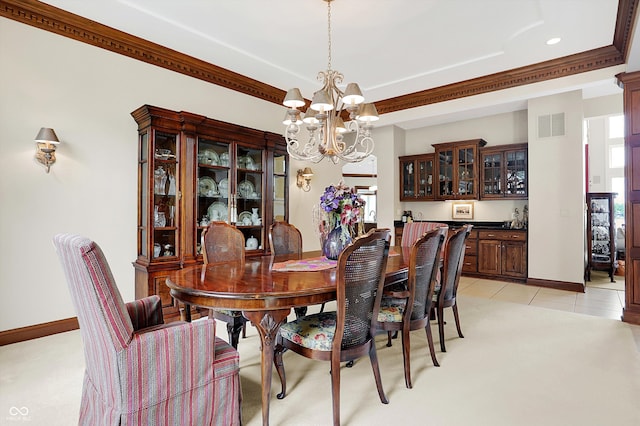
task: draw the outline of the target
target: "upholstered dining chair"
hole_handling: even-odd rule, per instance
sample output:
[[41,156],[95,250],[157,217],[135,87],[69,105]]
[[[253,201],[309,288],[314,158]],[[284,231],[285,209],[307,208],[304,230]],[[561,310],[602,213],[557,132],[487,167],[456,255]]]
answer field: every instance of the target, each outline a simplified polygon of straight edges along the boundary
[[[292,224],[281,221],[276,221],[270,226],[268,235],[270,247],[273,255],[277,256],[282,255],[295,255],[299,259],[301,258],[303,245],[301,232]],[[296,307],[294,309],[297,319],[307,314],[307,307]],[[323,312],[325,304],[323,303],[320,308],[320,312]]]
[[241,401],[238,352],[221,339],[215,336],[215,321],[203,320],[191,323],[179,322],[164,324],[160,297],[156,295],[126,303],[122,299],[102,250],[96,243],[82,236],[67,234],[57,234],[53,242],[62,265],[77,314],[84,347],[85,371],[79,420],[81,425],[240,425],[240,405]]
[[[203,255],[204,265],[208,264],[234,262],[244,262],[245,256],[245,238],[241,231],[235,227],[222,221],[212,221],[203,231],[201,238],[201,244]],[[209,314],[214,318],[226,323],[230,344],[237,349],[240,335],[243,331],[243,337],[246,336],[246,324],[248,320],[243,316],[241,311],[230,310],[226,309],[212,309]]]
[[392,332],[400,331],[402,335],[402,345],[406,388],[412,388],[410,361],[410,331],[424,329],[426,334],[431,357],[434,365],[439,366],[435,353],[430,321],[433,305],[433,298],[440,261],[440,252],[447,230],[446,228],[438,228],[428,232],[417,239],[412,246],[410,250],[407,286],[406,290],[384,292],[377,320],[378,329],[387,331],[388,337],[388,342],[387,346],[391,346]]
[[434,297],[434,310],[436,314],[438,322],[440,344],[442,352],[446,352],[445,346],[444,329],[444,308],[452,308],[459,338],[464,338],[461,329],[459,315],[457,305],[457,291],[464,261],[466,242],[473,225],[467,224],[457,230],[450,233],[446,243],[442,277],[439,285],[436,289]]
[[[415,242],[419,238],[426,233],[430,231],[435,229],[444,228],[448,231],[448,225],[444,223],[434,222],[412,222],[408,223],[405,223],[402,232],[401,247],[411,247]],[[443,235],[447,238],[447,232]]]
[[356,239],[342,251],[338,258],[336,277],[337,311],[312,314],[282,325],[277,340],[274,356],[274,362],[282,384],[282,392],[276,396],[280,399],[286,397],[286,381],[282,352],[289,350],[311,359],[331,362],[331,376],[334,425],[338,425],[340,421],[340,363],[354,360],[368,354],[371,363],[379,397],[382,403],[388,404],[382,385],[375,345],[375,325],[371,318],[377,318],[383,288],[390,241],[390,231],[386,229],[376,229]]

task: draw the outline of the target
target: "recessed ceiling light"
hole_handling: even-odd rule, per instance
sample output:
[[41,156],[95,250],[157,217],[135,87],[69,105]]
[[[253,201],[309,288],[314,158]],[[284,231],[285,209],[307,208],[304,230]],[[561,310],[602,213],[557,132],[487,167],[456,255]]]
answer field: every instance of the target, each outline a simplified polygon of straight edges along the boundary
[[548,45],[554,45],[560,42],[561,40],[561,38],[559,37],[555,37],[550,39],[545,43]]

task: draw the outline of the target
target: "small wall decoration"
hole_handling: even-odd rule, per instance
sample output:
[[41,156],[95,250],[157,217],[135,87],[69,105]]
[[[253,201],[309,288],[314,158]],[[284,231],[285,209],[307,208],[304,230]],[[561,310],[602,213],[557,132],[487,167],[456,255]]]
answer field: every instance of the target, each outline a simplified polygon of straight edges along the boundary
[[469,220],[473,219],[474,215],[474,202],[457,202],[452,204],[452,219],[456,220],[457,219],[462,219]]

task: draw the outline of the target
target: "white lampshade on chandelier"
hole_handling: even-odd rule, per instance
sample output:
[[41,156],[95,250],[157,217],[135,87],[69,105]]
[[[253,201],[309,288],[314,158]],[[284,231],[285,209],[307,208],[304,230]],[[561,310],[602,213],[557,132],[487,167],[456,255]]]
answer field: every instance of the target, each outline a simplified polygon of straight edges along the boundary
[[[327,70],[318,72],[318,80],[323,82],[323,87],[314,93],[310,106],[303,115],[299,108],[304,107],[305,101],[298,88],[290,89],[287,93],[283,103],[288,108],[283,122],[286,126],[285,137],[289,155],[295,159],[317,163],[327,156],[335,165],[341,160],[345,162],[359,162],[366,158],[373,152],[374,142],[371,136],[372,122],[379,119],[374,103],[366,103],[357,83],[349,83],[343,91],[337,86],[343,82],[344,75],[339,72],[331,69],[331,4],[332,0],[322,0],[327,2],[328,12],[328,63]],[[303,124],[308,132],[308,141],[300,143],[303,136],[300,131]],[[341,117],[343,110],[349,112],[349,120],[345,123]]]

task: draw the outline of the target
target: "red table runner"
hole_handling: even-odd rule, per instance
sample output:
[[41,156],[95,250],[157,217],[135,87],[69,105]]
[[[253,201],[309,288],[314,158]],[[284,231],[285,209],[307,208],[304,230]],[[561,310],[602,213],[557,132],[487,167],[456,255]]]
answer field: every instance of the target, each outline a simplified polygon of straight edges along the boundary
[[325,256],[320,257],[296,260],[291,260],[283,262],[277,262],[272,265],[272,271],[314,271],[333,268],[337,266],[337,261],[328,259]]

